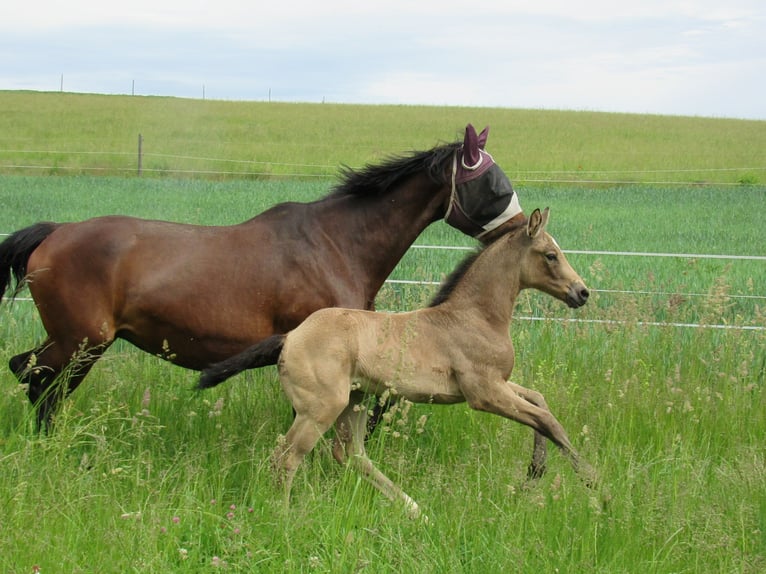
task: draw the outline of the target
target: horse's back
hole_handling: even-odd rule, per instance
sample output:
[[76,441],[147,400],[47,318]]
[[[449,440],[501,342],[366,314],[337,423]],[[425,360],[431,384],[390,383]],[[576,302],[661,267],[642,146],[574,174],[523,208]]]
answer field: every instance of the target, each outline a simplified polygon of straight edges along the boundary
[[27,268],[28,273],[33,279],[30,283],[33,292],[38,291],[47,283],[55,284],[56,289],[81,289],[83,285],[94,283],[102,286],[113,285],[117,270],[131,257],[141,261],[143,267],[151,267],[152,252],[167,251],[173,247],[164,239],[183,233],[184,227],[178,224],[119,216],[105,216],[79,222],[62,224],[46,238],[30,256]]

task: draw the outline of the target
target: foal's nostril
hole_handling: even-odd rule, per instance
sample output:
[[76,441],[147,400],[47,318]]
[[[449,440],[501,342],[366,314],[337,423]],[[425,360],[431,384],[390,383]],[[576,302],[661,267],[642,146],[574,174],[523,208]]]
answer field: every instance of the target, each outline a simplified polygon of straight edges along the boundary
[[583,300],[587,300],[589,297],[589,291],[587,288],[583,287],[580,291],[580,295]]

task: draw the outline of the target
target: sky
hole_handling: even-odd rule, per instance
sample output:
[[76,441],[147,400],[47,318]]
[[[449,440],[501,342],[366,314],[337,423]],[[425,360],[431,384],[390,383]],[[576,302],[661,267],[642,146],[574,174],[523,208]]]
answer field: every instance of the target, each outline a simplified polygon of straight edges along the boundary
[[0,11],[0,90],[31,90],[168,96],[230,100],[438,105],[577,110],[766,119],[766,2],[760,0],[479,0],[459,2],[452,0],[270,0],[132,0],[117,4],[102,0],[23,0],[4,3]]

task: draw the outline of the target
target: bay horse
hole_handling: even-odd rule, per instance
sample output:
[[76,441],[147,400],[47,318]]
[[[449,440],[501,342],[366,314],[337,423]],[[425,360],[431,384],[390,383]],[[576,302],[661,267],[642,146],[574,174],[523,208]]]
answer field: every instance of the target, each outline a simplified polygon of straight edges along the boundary
[[509,180],[485,149],[488,127],[479,134],[469,123],[463,140],[400,156],[359,170],[343,169],[341,181],[327,196],[310,203],[281,203],[247,221],[232,226],[199,226],[110,215],[73,223],[40,222],[11,234],[0,246],[0,297],[12,287],[12,274],[16,283],[11,298],[27,283],[48,336],[39,346],[10,358],[10,369],[27,388],[28,398],[36,408],[38,428],[47,427],[59,401],[78,386],[94,364],[117,337],[182,367],[198,370],[233,355],[274,334],[288,332],[318,308],[338,306],[371,310],[381,285],[417,237],[431,223],[440,219],[483,242],[491,241],[523,214]]
[[287,500],[296,469],[322,436],[334,423],[336,431],[333,453],[338,462],[350,464],[390,499],[402,501],[411,516],[419,515],[419,505],[376,467],[366,454],[364,438],[368,412],[364,395],[392,394],[415,403],[451,404],[465,402],[473,409],[493,413],[526,425],[535,430],[535,442],[529,476],[540,476],[546,467],[545,437],[559,447],[579,473],[589,481],[595,478],[592,468],[579,458],[565,431],[549,409],[542,394],[508,381],[514,364],[514,348],[508,332],[516,299],[521,289],[536,288],[576,308],[587,303],[589,292],[579,275],[573,270],[553,238],[545,230],[550,211],[535,210],[526,222],[466,260],[446,280],[428,308],[402,313],[391,313],[333,308],[316,311],[289,334],[275,335],[245,351],[203,371],[198,387],[207,389],[244,370],[270,364],[273,353],[279,351],[278,367],[281,384],[295,411],[295,420],[273,455]]

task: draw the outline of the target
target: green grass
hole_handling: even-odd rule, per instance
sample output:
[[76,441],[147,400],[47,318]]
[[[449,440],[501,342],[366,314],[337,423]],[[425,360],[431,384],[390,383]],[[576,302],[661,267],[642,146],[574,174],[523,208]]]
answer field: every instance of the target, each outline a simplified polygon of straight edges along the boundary
[[[516,315],[621,320],[618,324],[513,321],[512,334],[518,357],[513,380],[542,392],[582,455],[598,469],[601,482],[591,490],[579,481],[563,457],[551,451],[548,474],[532,486],[523,480],[533,444],[529,429],[464,407],[414,406],[371,442],[370,453],[386,473],[417,500],[431,519],[428,525],[405,518],[402,509],[333,461],[324,442],[298,472],[290,508],[282,508],[269,466],[269,455],[292,418],[273,369],[250,372],[201,396],[191,391],[197,375],[116,343],[62,409],[54,435],[36,437],[26,396],[7,369],[0,370],[0,567],[3,572],[134,572],[409,572],[758,573],[766,569],[766,392],[766,332],[641,326],[642,320],[766,326],[763,299],[737,299],[733,295],[764,296],[764,262],[681,258],[641,258],[571,254],[570,259],[596,293],[588,306],[574,312],[536,292],[522,297]],[[525,209],[552,206],[550,229],[564,249],[762,255],[763,186],[602,186],[526,184],[516,186]],[[243,220],[283,199],[309,200],[326,193],[332,179],[230,178],[226,180],[80,176],[46,178],[7,174],[0,178],[0,232],[8,232],[41,219],[76,220],[110,212],[206,224],[225,224]],[[0,305],[0,356],[8,357],[32,346],[43,334],[30,302]],[[394,277],[438,279],[453,268],[463,253],[414,249],[394,272]],[[411,108],[391,108],[391,129],[379,137],[381,154],[434,143],[430,140],[400,146],[395,127],[408,123],[427,133]],[[428,299],[433,287],[385,286],[378,304],[389,309],[414,308]],[[472,241],[440,222],[425,230],[419,244],[472,245]],[[338,124],[348,133],[365,118],[339,106]],[[553,114],[582,121],[582,134],[613,116]],[[436,110],[453,119],[449,139],[470,110]],[[744,158],[746,138],[725,153]],[[38,148],[45,132],[41,126],[28,144]],[[519,113],[519,126],[543,112]],[[713,297],[674,296],[660,293],[710,293]],[[286,117],[263,117],[263,123],[287,123]],[[638,124],[660,118],[629,117]],[[562,158],[577,146],[560,146]],[[676,147],[669,157],[682,157],[685,150]],[[620,289],[654,294],[608,293]],[[709,120],[682,119],[697,126]],[[535,157],[540,166],[554,159]]]
[[[432,519],[428,526],[412,521],[354,474],[336,465],[323,444],[299,472],[290,509],[281,508],[269,467],[269,454],[291,418],[273,369],[249,373],[217,390],[198,396],[191,391],[196,376],[122,344],[116,344],[65,406],[54,436],[35,437],[25,395],[8,371],[0,372],[0,480],[3,484],[0,560],[3,571],[80,571],[201,572],[224,566],[232,571],[491,572],[521,571],[614,572],[759,572],[766,563],[763,431],[765,427],[763,333],[640,327],[637,320],[680,320],[693,311],[713,321],[765,325],[762,307],[740,305],[736,314],[726,299],[672,306],[668,297],[598,294],[581,312],[572,312],[538,294],[527,295],[517,313],[559,317],[613,318],[628,321],[621,325],[515,321],[512,330],[518,357],[513,379],[543,392],[583,455],[597,467],[602,480],[596,489],[585,488],[559,454],[551,452],[550,473],[534,486],[524,484],[524,473],[531,451],[531,433],[523,427],[461,407],[414,406],[407,417],[374,440],[370,452],[386,472],[418,500]],[[757,253],[760,245],[752,230],[760,196],[756,187],[736,191],[738,200],[718,205],[721,192],[706,188],[663,189],[642,186],[585,192],[582,188],[535,187],[520,189],[525,206],[552,204],[551,230],[565,249],[662,249],[743,254]],[[237,222],[285,196],[310,199],[327,191],[319,182],[150,180],[87,177],[67,178],[3,177],[2,200],[15,208],[0,215],[0,226],[7,231],[37,219],[76,219],[113,211],[203,223]],[[759,264],[574,255],[570,257],[593,287],[715,290],[727,286],[734,294],[763,285]],[[29,302],[0,307],[0,354],[6,357],[31,346],[43,333]],[[412,250],[396,274],[437,278],[451,269],[461,253]],[[386,287],[380,302],[390,308],[413,308],[426,299],[433,288]],[[470,241],[440,222],[430,227],[420,243],[471,245]],[[649,218],[649,207],[666,216]]]

